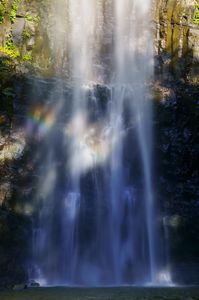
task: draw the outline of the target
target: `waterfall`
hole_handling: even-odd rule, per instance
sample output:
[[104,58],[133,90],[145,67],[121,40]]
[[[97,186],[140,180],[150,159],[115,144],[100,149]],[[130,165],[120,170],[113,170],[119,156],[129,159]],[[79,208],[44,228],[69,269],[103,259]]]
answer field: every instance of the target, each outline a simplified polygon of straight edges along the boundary
[[65,0],[56,5],[58,24],[56,37],[52,37],[52,43],[56,44],[55,53],[61,65],[62,74],[67,74],[61,81],[55,80],[48,92],[48,100],[44,105],[43,119],[51,117],[50,127],[40,137],[42,141],[41,160],[41,178],[36,199],[41,211],[35,221],[34,240],[34,263],[36,267],[35,276],[44,279],[46,284],[91,285],[112,285],[156,283],[158,268],[158,238],[153,185],[153,161],[152,148],[153,144],[152,115],[152,108],[150,92],[150,83],[153,77],[153,44],[150,27],[151,1],[147,0]]

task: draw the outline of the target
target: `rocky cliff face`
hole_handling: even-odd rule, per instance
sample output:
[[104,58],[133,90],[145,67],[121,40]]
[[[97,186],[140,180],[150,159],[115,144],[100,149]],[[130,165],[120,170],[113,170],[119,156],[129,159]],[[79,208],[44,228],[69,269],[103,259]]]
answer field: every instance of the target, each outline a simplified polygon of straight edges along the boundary
[[162,208],[164,229],[169,247],[170,263],[174,281],[179,282],[194,283],[198,282],[199,265],[198,256],[198,248],[199,242],[197,232],[199,228],[199,213],[198,209],[199,205],[199,175],[197,166],[198,164],[198,121],[199,113],[198,109],[199,83],[199,35],[198,6],[197,1],[177,1],[173,0],[165,1],[156,1],[155,12],[155,19],[156,37],[155,41],[156,61],[156,68],[154,90],[156,100],[155,105],[156,116],[155,120],[156,142],[157,180],[156,184],[158,192],[158,201]]
[[[65,26],[63,19],[66,17],[61,15],[66,12],[60,10],[53,0],[44,0],[40,1],[36,0],[31,1],[25,0],[2,0],[0,6],[0,57],[15,58],[15,62],[18,63],[19,70],[25,73],[30,71],[44,75],[53,75],[55,68],[58,64],[62,51],[59,37],[64,34],[59,25]],[[155,53],[157,57],[157,67],[166,74],[165,70],[170,72],[177,77],[181,74],[182,76],[189,71],[189,76],[193,81],[198,82],[198,76],[197,61],[199,58],[199,24],[198,13],[199,9],[197,0],[153,0],[153,20],[155,47]],[[56,20],[57,13],[60,17],[60,20]]]
[[50,23],[47,19],[50,15],[50,1],[39,1],[35,0],[31,1],[27,0],[2,0],[0,6],[0,58],[6,58],[12,61],[18,71],[24,74],[34,70],[34,72],[47,73],[51,73],[52,61],[51,52],[49,48],[49,38],[47,34],[47,27]]
[[199,77],[198,67],[199,53],[199,35],[198,6],[197,1],[193,0],[180,0],[182,1],[172,0],[167,1],[163,0],[156,1],[154,13],[155,17],[154,20],[156,29],[155,48],[157,56],[157,63],[160,72],[162,72],[167,79],[168,73],[177,78],[181,77],[185,80],[190,80],[194,83],[198,83]]
[[[155,149],[156,159],[156,174],[157,200],[160,205],[161,219],[161,227],[167,239],[171,265],[175,281],[198,283],[199,263],[198,259],[199,201],[198,147],[198,128],[199,50],[199,24],[198,15],[199,7],[196,0],[154,0],[153,12],[154,16],[152,24],[154,29],[155,63],[154,98],[155,120],[154,125],[156,137]],[[31,114],[32,99],[45,96],[50,87],[50,83],[55,73],[63,63],[61,59],[63,54],[60,43],[53,44],[51,36],[63,34],[56,25],[53,13],[56,7],[52,0],[1,0],[0,5],[0,134],[0,279],[0,284],[7,285],[26,280],[28,259],[30,255],[28,249],[31,238],[31,231],[30,220],[33,213],[35,204],[30,201],[34,196],[37,179],[37,162],[34,155],[38,142],[28,139],[25,129],[26,120]],[[37,91],[33,83],[36,79]],[[12,273],[13,267],[17,272]]]

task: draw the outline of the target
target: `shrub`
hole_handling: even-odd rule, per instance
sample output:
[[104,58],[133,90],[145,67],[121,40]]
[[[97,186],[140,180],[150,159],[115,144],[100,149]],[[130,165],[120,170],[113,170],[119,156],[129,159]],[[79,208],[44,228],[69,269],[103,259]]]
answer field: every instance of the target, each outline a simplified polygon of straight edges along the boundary
[[194,20],[194,24],[199,25],[199,4],[198,4],[196,5],[195,6],[195,13]]
[[20,0],[14,0],[11,6],[10,17],[11,24],[12,23],[16,22],[15,21],[18,8],[18,4],[22,1]]
[[32,56],[30,54],[26,53],[23,57],[23,61],[31,61],[32,60]]
[[0,24],[2,24],[4,20],[4,17],[6,13],[6,0],[1,0],[0,5]]

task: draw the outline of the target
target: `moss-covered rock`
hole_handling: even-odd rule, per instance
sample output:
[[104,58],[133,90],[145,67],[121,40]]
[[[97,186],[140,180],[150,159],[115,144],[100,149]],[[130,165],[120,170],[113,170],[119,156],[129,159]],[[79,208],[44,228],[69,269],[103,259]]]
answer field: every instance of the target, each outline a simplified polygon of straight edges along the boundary
[[156,52],[159,58],[160,68],[165,77],[169,74],[175,77],[180,77],[185,78],[187,77],[194,82],[198,82],[199,66],[198,60],[199,56],[199,27],[195,20],[197,5],[197,1],[193,0],[186,1],[172,0],[167,1],[166,0],[156,1],[154,16],[156,25]]
[[[15,60],[13,63],[18,65],[17,72],[28,73],[26,72],[45,73],[48,68],[51,68],[52,60],[52,54],[48,40],[48,19],[44,17],[44,16],[48,10],[49,5],[49,1],[41,1],[33,0],[35,1],[23,0],[6,0],[1,2],[0,11],[0,57],[8,57]],[[10,47],[10,41],[12,41],[12,50]],[[27,64],[27,61],[32,63]],[[46,35],[47,38],[43,39]]]

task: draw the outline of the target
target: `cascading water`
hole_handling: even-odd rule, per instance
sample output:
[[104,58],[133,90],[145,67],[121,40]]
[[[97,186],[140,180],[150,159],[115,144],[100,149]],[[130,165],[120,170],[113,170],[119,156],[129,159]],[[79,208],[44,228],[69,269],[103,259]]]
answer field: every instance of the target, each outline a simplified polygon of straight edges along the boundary
[[[66,11],[67,31],[62,45],[65,49],[62,53],[64,62],[62,71],[67,71],[68,76],[66,92],[63,82],[53,89],[46,104],[54,116],[49,130],[43,135],[42,168],[41,172],[44,179],[38,190],[38,205],[42,205],[35,230],[34,249],[34,263],[47,284],[115,285],[156,283],[156,276],[158,269],[157,237],[152,180],[152,114],[149,85],[153,75],[153,48],[150,30],[150,0],[64,0],[62,11]],[[61,36],[63,40],[63,28]]]

